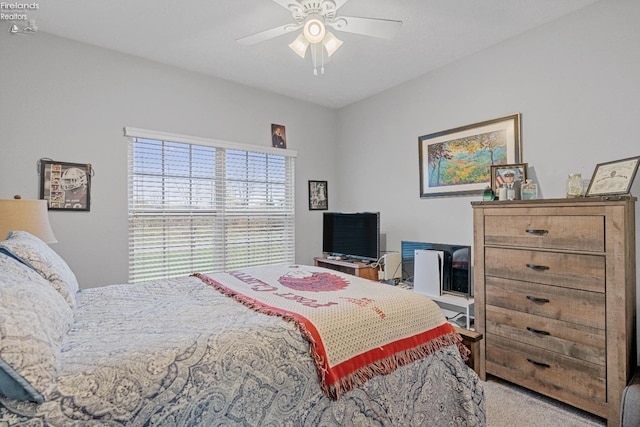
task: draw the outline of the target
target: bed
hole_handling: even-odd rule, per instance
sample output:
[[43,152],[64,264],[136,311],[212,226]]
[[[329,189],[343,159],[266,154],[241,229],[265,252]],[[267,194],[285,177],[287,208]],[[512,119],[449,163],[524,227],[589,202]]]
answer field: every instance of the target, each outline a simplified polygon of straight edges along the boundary
[[[80,290],[72,271],[52,249],[27,232],[13,232],[0,245],[0,426],[430,426],[485,426],[484,390],[476,374],[464,363],[459,335],[451,333],[439,309],[430,300],[405,290],[318,267],[298,265],[268,266],[227,273],[203,274],[145,284],[120,284]],[[397,322],[387,330],[405,330],[403,337],[377,338],[388,333],[380,324]],[[405,323],[404,315],[422,319],[409,306],[419,307],[426,320]],[[368,292],[366,297],[339,293],[358,287]],[[437,326],[416,334],[409,329],[425,324]],[[370,316],[361,330],[353,324],[363,321],[355,312]],[[314,313],[331,311],[324,320]],[[284,286],[276,291],[272,277]],[[275,306],[270,297],[289,305]],[[381,296],[394,296],[388,306]],[[414,335],[428,338],[414,344]],[[341,304],[351,311],[345,318]],[[326,292],[327,282],[337,289]],[[376,339],[384,339],[386,344],[378,346]],[[392,306],[399,305],[400,318]]]

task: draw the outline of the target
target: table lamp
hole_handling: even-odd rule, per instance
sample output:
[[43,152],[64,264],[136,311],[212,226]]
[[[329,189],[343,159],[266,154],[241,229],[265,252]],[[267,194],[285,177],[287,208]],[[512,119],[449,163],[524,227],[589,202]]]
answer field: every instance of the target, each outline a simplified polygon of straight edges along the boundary
[[10,231],[19,230],[28,232],[42,240],[46,243],[56,243],[57,241],[49,222],[47,205],[47,201],[43,200],[31,200],[23,199],[19,196],[14,196],[14,199],[0,199],[0,240],[4,240]]

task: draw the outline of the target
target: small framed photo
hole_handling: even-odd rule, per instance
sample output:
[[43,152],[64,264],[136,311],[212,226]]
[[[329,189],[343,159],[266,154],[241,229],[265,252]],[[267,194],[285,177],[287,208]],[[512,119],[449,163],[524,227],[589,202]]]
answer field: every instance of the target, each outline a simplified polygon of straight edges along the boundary
[[597,164],[587,190],[586,196],[621,195],[629,194],[633,182],[640,162],[640,156],[629,158],[603,163]]
[[39,198],[47,201],[49,210],[90,211],[90,189],[92,170],[91,164],[84,164],[61,162],[46,160],[40,160],[40,185]]
[[309,180],[309,210],[328,210],[328,194],[327,181],[315,181]]
[[286,149],[286,131],[285,126],[276,124],[271,124],[272,146],[276,148],[281,148]]
[[513,190],[509,195],[508,200],[521,200],[521,186],[526,180],[527,163],[517,163],[515,164],[491,165],[491,187],[498,197],[500,188],[504,184],[508,190]]

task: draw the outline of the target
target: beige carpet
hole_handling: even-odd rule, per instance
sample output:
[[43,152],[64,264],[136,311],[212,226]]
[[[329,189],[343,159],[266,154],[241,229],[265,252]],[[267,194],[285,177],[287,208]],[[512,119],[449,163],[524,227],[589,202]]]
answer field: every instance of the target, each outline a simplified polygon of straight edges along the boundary
[[605,420],[543,396],[494,377],[489,377],[487,381],[483,383],[485,387],[486,408],[487,416],[487,427],[581,427],[606,426]]

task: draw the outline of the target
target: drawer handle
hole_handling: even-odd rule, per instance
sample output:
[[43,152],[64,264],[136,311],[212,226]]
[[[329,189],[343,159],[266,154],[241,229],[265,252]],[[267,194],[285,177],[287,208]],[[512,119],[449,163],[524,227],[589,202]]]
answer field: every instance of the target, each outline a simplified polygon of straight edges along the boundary
[[548,331],[538,330],[534,328],[530,327],[527,327],[526,329],[531,332],[535,334],[541,335],[545,335],[547,336],[551,334]]
[[539,367],[549,368],[552,367],[548,364],[540,362],[534,361],[533,359],[527,358],[527,361],[532,364]]
[[530,264],[526,264],[526,268],[527,267],[535,271],[544,271],[549,270],[550,267],[541,265]]
[[549,303],[550,301],[549,299],[545,298],[541,298],[528,295],[526,298],[531,301],[537,303]]
[[525,229],[526,233],[534,235],[541,236],[548,234],[549,231],[548,230],[540,229]]

